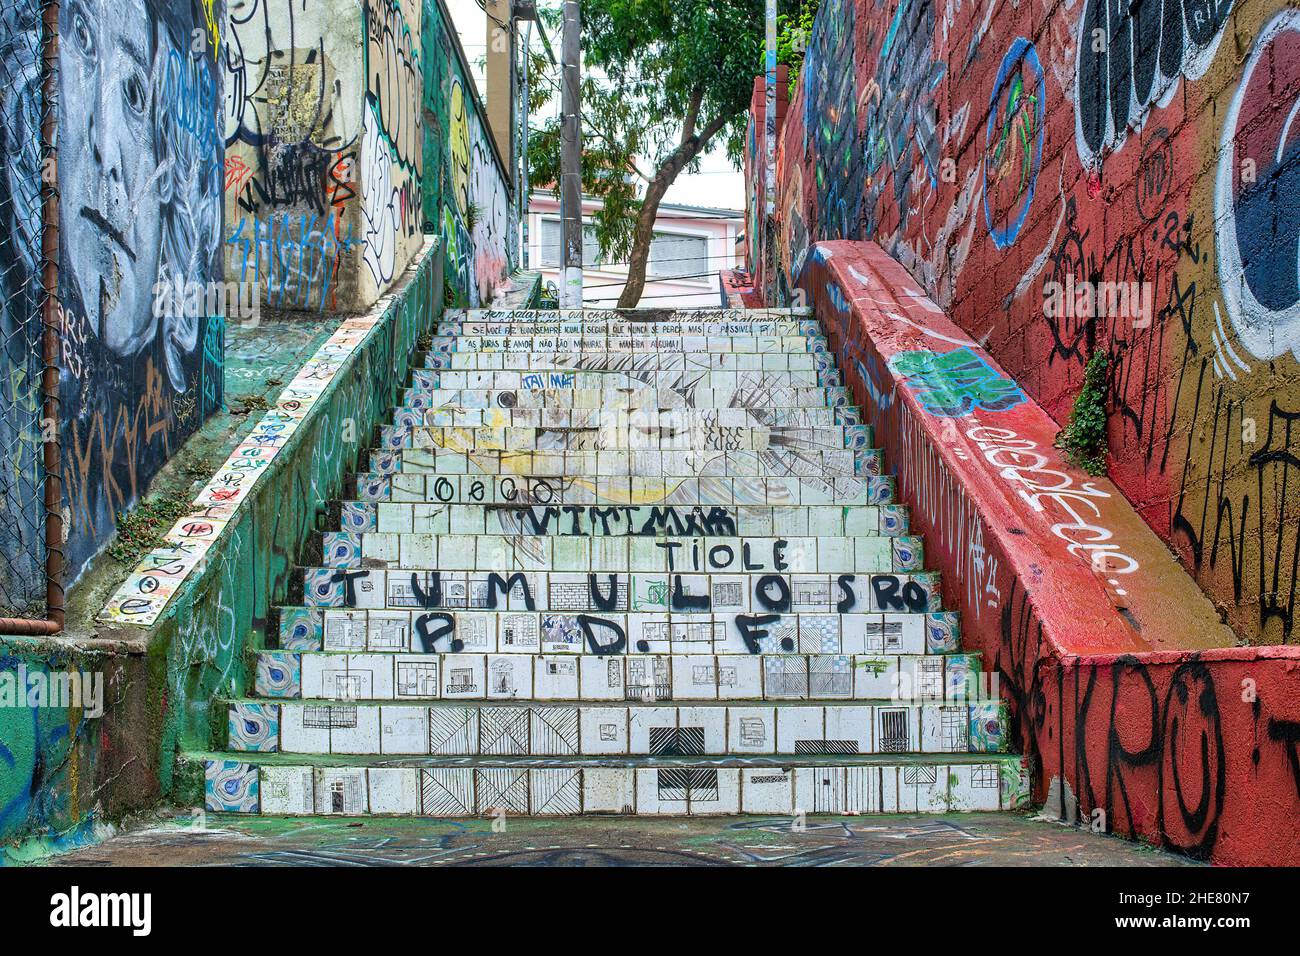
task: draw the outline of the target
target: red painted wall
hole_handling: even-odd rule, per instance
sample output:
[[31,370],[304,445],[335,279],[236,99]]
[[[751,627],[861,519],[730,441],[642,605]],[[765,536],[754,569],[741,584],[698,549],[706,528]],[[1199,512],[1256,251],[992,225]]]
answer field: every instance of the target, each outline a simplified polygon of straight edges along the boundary
[[[810,244],[823,239],[872,240],[903,265],[966,335],[982,343],[1059,426],[1067,420],[1088,357],[1097,349],[1109,353],[1109,475],[1146,521],[1173,549],[1240,638],[1255,644],[1292,643],[1300,543],[1300,121],[1300,12],[1280,0],[1223,0],[1199,6],[1143,0],[1109,18],[1103,1],[940,4],[929,0],[825,0],[781,134],[776,234],[754,263],[777,301],[788,302],[802,285]],[[1047,284],[1136,282],[1152,307],[1123,315],[1051,317],[1044,308]],[[761,168],[760,142],[750,139],[749,169]]]
[[924,536],[927,565],[942,571],[944,603],[960,610],[963,647],[982,651],[1010,704],[1014,747],[1027,758],[1036,799],[1063,817],[1226,864],[1300,864],[1300,647],[1237,647],[1209,601],[1110,480],[1092,478],[1067,463],[1052,443],[1057,426],[991,355],[949,320],[901,266],[873,244],[841,240],[812,246],[801,278],[848,382],[897,479],[901,499],[912,505],[911,527]]

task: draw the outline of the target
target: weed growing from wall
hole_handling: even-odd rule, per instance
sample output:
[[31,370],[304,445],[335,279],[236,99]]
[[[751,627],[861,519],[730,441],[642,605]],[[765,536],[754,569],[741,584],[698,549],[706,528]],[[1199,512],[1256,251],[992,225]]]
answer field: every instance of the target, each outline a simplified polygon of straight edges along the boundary
[[1074,403],[1068,424],[1059,433],[1056,442],[1072,463],[1094,475],[1103,475],[1106,469],[1106,416],[1105,405],[1108,358],[1106,351],[1100,350],[1093,354],[1086,365],[1083,386]]

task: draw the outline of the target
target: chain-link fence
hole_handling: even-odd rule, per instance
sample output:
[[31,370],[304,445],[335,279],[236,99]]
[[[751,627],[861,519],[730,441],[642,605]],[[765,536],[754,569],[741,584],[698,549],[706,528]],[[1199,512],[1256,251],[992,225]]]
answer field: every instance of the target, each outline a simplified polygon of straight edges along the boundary
[[59,456],[57,426],[57,201],[54,157],[56,44],[58,5],[50,0],[0,0],[0,620],[0,632],[48,633],[61,624]]

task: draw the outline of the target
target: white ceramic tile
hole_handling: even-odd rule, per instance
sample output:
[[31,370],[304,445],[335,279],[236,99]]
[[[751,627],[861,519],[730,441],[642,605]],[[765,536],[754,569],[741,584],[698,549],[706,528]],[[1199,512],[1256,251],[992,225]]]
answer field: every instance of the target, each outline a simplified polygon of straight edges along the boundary
[[385,754],[428,754],[429,738],[428,709],[420,706],[383,706],[380,710],[381,752]]
[[580,712],[580,728],[581,750],[584,755],[628,754],[629,734],[628,727],[629,721],[627,707],[581,707]]
[[582,769],[582,778],[584,813],[633,813],[636,804],[634,772],[632,768],[589,768]]
[[369,768],[368,775],[370,814],[416,815],[419,811],[419,771],[414,768]]
[[262,766],[259,771],[260,806],[262,814],[289,815],[312,815],[315,811],[315,788],[312,768],[287,766],[268,767]]
[[793,787],[794,771],[778,767],[759,767],[741,769],[742,813],[791,815],[794,809]]

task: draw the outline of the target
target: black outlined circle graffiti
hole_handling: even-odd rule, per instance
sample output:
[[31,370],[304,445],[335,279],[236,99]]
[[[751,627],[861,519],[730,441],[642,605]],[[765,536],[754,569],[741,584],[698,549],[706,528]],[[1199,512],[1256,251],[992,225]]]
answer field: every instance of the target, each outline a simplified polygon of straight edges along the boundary
[[[1289,352],[1300,359],[1300,213],[1293,204],[1300,203],[1300,45],[1300,11],[1288,10],[1279,13],[1260,33],[1245,66],[1224,120],[1215,188],[1216,254],[1219,281],[1226,311],[1242,345],[1258,359],[1269,360]],[[1276,103],[1275,90],[1290,96],[1290,102]]]

